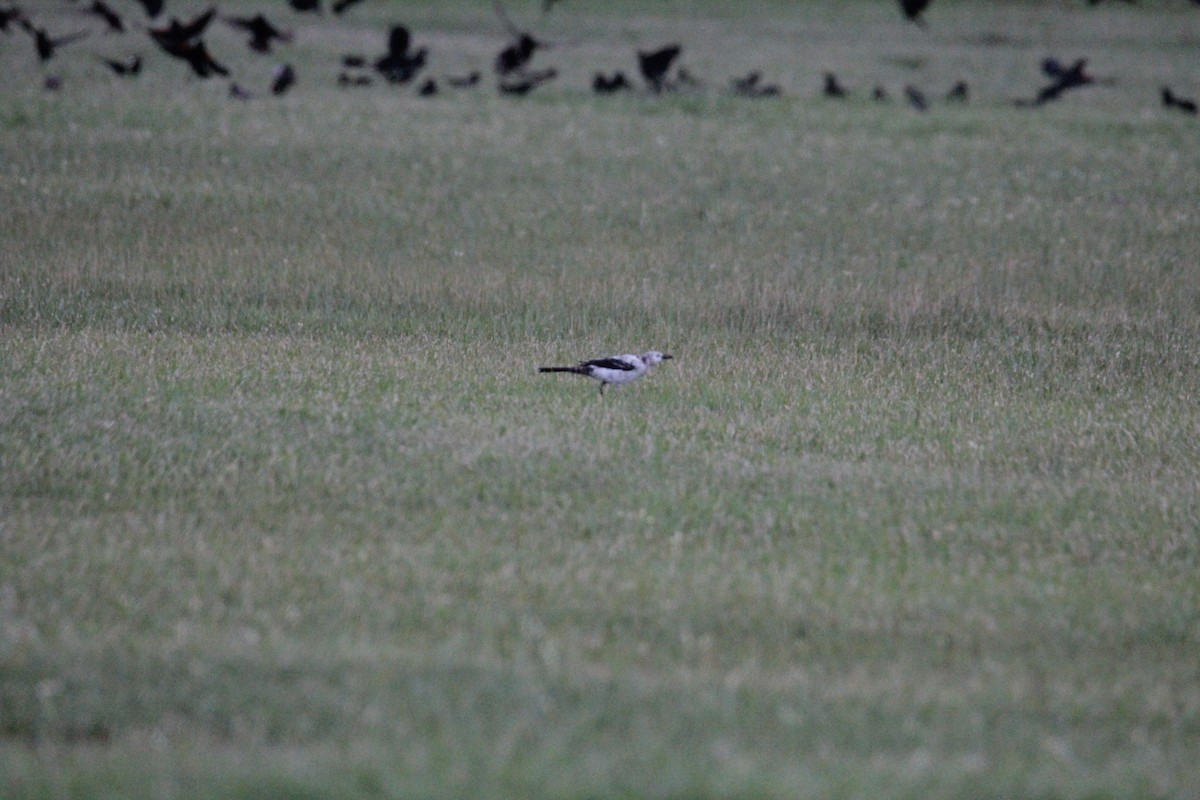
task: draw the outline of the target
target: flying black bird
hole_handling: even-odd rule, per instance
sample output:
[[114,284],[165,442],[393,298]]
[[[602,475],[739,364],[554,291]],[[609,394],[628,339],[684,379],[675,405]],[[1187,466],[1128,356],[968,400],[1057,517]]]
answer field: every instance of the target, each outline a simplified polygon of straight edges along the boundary
[[418,95],[422,97],[431,97],[437,95],[439,91],[439,88],[437,82],[434,78],[427,78],[418,88]]
[[138,75],[141,70],[142,63],[140,55],[134,55],[124,61],[108,59],[101,59],[115,75],[123,77],[132,77]]
[[1197,115],[1198,111],[1197,104],[1194,100],[1178,96],[1167,86],[1161,87],[1161,97],[1162,105],[1167,108],[1174,108],[1191,115]]
[[34,37],[34,45],[39,58],[43,62],[48,61],[53,57],[58,48],[79,40],[87,36],[89,31],[81,31],[57,37],[53,37],[45,30],[22,18],[20,23],[24,29]]
[[271,86],[271,91],[273,95],[280,96],[287,92],[296,82],[296,73],[294,68],[289,64],[281,64],[273,72]]
[[758,98],[778,96],[781,92],[780,87],[774,84],[760,84],[761,76],[760,71],[752,71],[743,77],[732,79],[732,89],[735,94],[743,97]]
[[682,51],[681,45],[671,44],[652,51],[638,51],[639,68],[643,77],[652,91],[657,93],[669,87],[667,78],[670,68]]
[[632,89],[632,85],[623,72],[617,71],[610,76],[600,72],[595,73],[592,84],[593,91],[598,94],[611,94]]
[[338,77],[338,85],[343,88],[352,87],[363,87],[371,85],[374,79],[367,75],[353,75],[346,72],[341,72]]
[[353,6],[362,1],[360,0],[335,0],[332,6],[332,10],[335,15],[340,15]]
[[93,0],[92,5],[82,11],[85,13],[93,15],[103,20],[108,27],[108,31],[119,33],[125,30],[123,22],[120,16],[110,7],[101,0]]
[[156,18],[162,11],[164,7],[164,0],[138,0],[144,9],[147,16],[152,19]]
[[539,86],[557,77],[557,70],[552,68],[539,71],[524,72],[518,77],[502,81],[497,85],[501,94],[520,96],[524,96]]
[[215,60],[207,48],[203,40],[198,37],[194,37],[178,41],[168,38],[162,39],[155,37],[155,41],[164,52],[187,63],[198,78],[208,78],[214,75],[228,76],[229,72],[227,68]]
[[277,28],[261,14],[257,14],[251,17],[226,17],[225,20],[230,26],[244,31],[250,35],[248,45],[251,50],[262,53],[270,53],[272,41],[289,42],[292,38],[292,34],[281,30]]
[[321,5],[320,0],[289,0],[289,4],[293,10],[303,13],[306,12],[321,13]]
[[342,57],[341,62],[345,67],[352,68],[364,68],[367,64],[367,60],[365,56],[354,54],[347,54]]
[[1095,78],[1086,70],[1087,58],[1080,58],[1068,66],[1051,57],[1043,60],[1042,65],[1042,71],[1054,80],[1039,91],[1031,105],[1038,106],[1059,99],[1066,91],[1088,85],[1095,82]]
[[909,20],[921,26],[925,24],[921,15],[930,4],[932,0],[898,0],[902,11],[905,17]]
[[165,27],[148,28],[147,31],[155,43],[167,54],[186,62],[198,77],[207,78],[216,75],[228,76],[229,72],[227,68],[215,60],[200,37],[217,14],[215,7],[211,8],[186,22],[181,22],[173,17]]
[[905,96],[911,106],[919,112],[924,112],[928,110],[929,104],[927,99],[923,92],[911,85],[907,85],[904,89]]
[[876,85],[872,91],[872,100],[876,102],[887,102],[889,99],[886,89],[881,85]]
[[823,87],[823,95],[830,98],[841,99],[847,96],[848,92],[840,82],[835,74],[831,72],[825,72],[823,78],[824,82]]
[[425,66],[427,55],[427,48],[411,49],[411,33],[405,25],[395,25],[390,29],[387,52],[374,62],[374,68],[389,82],[403,84],[411,80]]

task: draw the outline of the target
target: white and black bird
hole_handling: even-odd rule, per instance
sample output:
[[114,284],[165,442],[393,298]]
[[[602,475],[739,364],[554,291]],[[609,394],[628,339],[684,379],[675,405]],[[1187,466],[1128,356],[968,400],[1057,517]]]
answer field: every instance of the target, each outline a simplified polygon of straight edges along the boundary
[[652,367],[674,356],[657,351],[649,351],[642,354],[626,354],[584,361],[574,366],[560,367],[540,367],[538,372],[545,373],[563,372],[589,377],[599,381],[601,395],[608,384],[619,385],[631,382],[646,375]]

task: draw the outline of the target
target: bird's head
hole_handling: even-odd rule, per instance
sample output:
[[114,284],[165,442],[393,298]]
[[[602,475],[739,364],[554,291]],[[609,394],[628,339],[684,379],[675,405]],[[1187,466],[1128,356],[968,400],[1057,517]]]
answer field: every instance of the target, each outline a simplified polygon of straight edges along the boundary
[[674,357],[669,354],[665,354],[659,351],[649,351],[642,356],[643,361],[649,366],[656,365],[665,360],[671,359]]

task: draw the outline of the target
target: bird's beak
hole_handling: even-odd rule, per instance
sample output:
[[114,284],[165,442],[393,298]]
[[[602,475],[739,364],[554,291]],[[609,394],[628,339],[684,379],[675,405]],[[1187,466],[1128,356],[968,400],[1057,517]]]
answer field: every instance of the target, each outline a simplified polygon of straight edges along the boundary
[[673,358],[673,356],[669,354],[663,354],[663,357],[662,355],[663,360],[668,360]]

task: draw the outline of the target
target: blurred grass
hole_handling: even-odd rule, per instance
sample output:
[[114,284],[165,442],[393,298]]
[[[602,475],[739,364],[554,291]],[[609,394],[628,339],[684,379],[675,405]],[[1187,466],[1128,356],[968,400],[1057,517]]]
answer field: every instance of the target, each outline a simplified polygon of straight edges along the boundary
[[[1185,4],[935,3],[927,31],[903,23],[891,3],[742,6],[720,3],[607,6],[576,1],[540,21],[531,7],[511,9],[567,44],[544,55],[564,76],[520,103],[484,90],[423,100],[407,89],[337,90],[336,57],[381,48],[386,23],[410,21],[439,74],[486,66],[502,35],[489,7],[367,3],[346,19],[297,20],[295,93],[241,104],[154,55],[138,84],[109,80],[87,59],[121,41],[95,36],[50,64],[66,86],[49,95],[20,39],[4,39],[0,65],[30,79],[0,92],[0,713],[0,793],[7,797],[411,796],[1190,797],[1198,790],[1198,562],[1197,259],[1195,122],[1156,107],[1160,82],[1194,95],[1197,16]],[[713,85],[696,96],[594,98],[586,92],[591,69],[633,68],[632,50],[673,39],[685,42],[685,62]],[[599,400],[592,383],[536,375],[536,365],[656,345],[678,355],[649,378]],[[1120,77],[1036,112],[1010,105],[1036,91],[1038,58],[1090,55],[1095,73]],[[924,114],[864,99],[872,84],[918,83],[935,94],[968,77],[973,102]],[[754,67],[786,88],[783,100],[755,103],[723,95],[724,77]],[[246,83],[269,71],[221,27],[211,41]],[[841,73],[859,96],[841,105],[817,96],[821,70]],[[43,12],[65,30],[73,18],[66,8]]]

